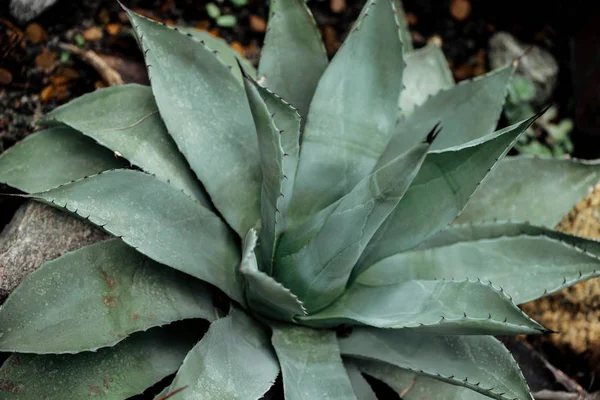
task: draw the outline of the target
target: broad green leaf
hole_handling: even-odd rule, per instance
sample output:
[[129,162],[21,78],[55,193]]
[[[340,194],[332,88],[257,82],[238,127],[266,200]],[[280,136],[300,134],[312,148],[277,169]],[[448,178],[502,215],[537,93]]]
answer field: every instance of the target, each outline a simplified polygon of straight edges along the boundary
[[228,400],[233,399],[258,400],[270,389],[279,372],[279,366],[265,329],[241,311],[233,309],[230,315],[212,323],[203,339],[192,349],[185,359],[170,387],[171,391],[186,386],[187,388],[172,396],[169,400]]
[[129,247],[118,239],[111,239],[67,254],[44,265],[25,279],[9,297],[0,310],[0,351],[43,354],[73,353],[92,350],[116,344],[132,333],[183,319],[193,318],[214,319],[214,309],[212,301],[212,288],[179,272],[156,263]]
[[312,14],[303,0],[271,0],[268,25],[259,65],[259,76],[264,85],[297,108],[303,116],[307,116],[308,108],[320,78],[328,63],[327,54]]
[[236,270],[240,260],[238,247],[230,229],[212,212],[166,183],[142,172],[126,170],[111,171],[40,193],[33,196],[77,214],[116,236],[143,254],[158,262],[179,270],[216,286],[236,301],[242,301],[239,275]]
[[57,108],[38,121],[42,125],[66,124],[113,151],[116,156],[122,156],[133,164],[163,180],[168,181],[179,189],[199,200],[207,207],[210,203],[206,194],[170,136],[160,116],[150,87],[132,84],[109,87],[87,94]]
[[317,330],[298,326],[280,325],[273,327],[272,342],[281,366],[285,396],[285,400],[298,400],[321,399],[352,400],[356,399],[352,386],[341,359],[335,331]]
[[242,55],[232,48],[230,46],[228,42],[222,38],[215,36],[204,30],[199,30],[195,28],[189,27],[178,26],[177,29],[182,32],[192,36],[195,39],[204,43],[208,48],[214,52],[217,52],[216,56],[225,64],[230,67],[231,72],[242,85],[243,83],[243,78],[241,72],[237,66],[237,62],[240,62],[247,73],[255,79],[257,75],[256,68]]
[[498,400],[514,399],[523,400],[533,399],[520,370],[508,350],[497,340],[489,336],[441,336],[418,333],[402,330],[398,331],[380,330],[369,328],[355,328],[349,337],[339,339],[341,353],[345,356],[382,361],[437,380],[464,387]]
[[351,31],[320,80],[310,107],[302,140],[302,147],[291,207],[295,219],[302,220],[331,204],[351,191],[358,182],[370,173],[391,135],[396,118],[398,100],[402,84],[403,60],[402,44],[397,31],[396,17],[392,10],[391,0],[368,0]]
[[83,399],[99,397],[108,400],[122,400],[138,394],[164,378],[176,372],[188,352],[193,346],[198,337],[189,330],[173,327],[165,327],[137,333],[128,338],[114,347],[101,349],[96,352],[86,352],[73,355],[48,355],[14,354],[5,362],[0,370],[1,381],[0,390],[0,398],[8,400],[22,400],[41,399],[50,400]]
[[[376,262],[396,253],[410,249],[416,246],[429,236],[448,226],[460,213],[480,183],[509,150],[518,138],[533,122],[537,116],[501,130],[493,134],[459,147],[428,153],[421,169],[404,197],[371,240],[353,273],[353,279]],[[443,129],[440,137],[446,133]]]
[[427,377],[386,363],[368,360],[355,360],[355,364],[360,371],[381,381],[390,387],[398,393],[407,392],[402,398],[404,400],[421,400],[425,399],[456,400],[484,400],[489,398],[486,396],[463,387],[450,384]]
[[408,115],[417,107],[426,102],[429,97],[434,95],[444,89],[448,89],[455,85],[452,74],[440,45],[434,42],[422,48],[406,54],[405,53],[406,65],[403,76],[403,82],[405,86],[400,95],[399,106],[401,115]]
[[0,181],[27,193],[46,190],[77,179],[111,169],[125,167],[125,162],[114,158],[110,151],[106,150],[78,132],[67,127],[54,127],[30,135],[0,155]]
[[398,26],[398,31],[402,42],[404,55],[413,51],[412,36],[410,31],[408,27],[406,16],[401,0],[392,0],[392,4],[396,15],[396,19]]
[[216,207],[240,237],[257,224],[260,218],[260,187],[261,177],[254,126],[243,88],[230,72],[228,67],[213,54],[212,50],[186,35],[127,10],[130,19],[144,53],[152,88],[158,108],[166,127],[207,191]]
[[255,231],[251,229],[246,236],[244,243],[244,249],[240,269],[246,280],[246,300],[248,304],[254,311],[273,318],[283,319],[289,321],[293,321],[293,317],[297,315],[305,315],[306,312],[301,302],[293,293],[270,276],[263,272],[259,271],[254,251],[256,246],[257,236]]
[[536,236],[527,236],[527,231],[525,235],[461,241],[446,246],[400,253],[383,260],[373,266],[359,278],[359,282],[370,285],[387,284],[394,282],[404,282],[416,279],[421,280],[478,278],[485,281],[490,281],[504,290],[516,304],[521,304],[558,291],[573,284],[600,275],[600,258],[566,242],[553,239],[543,234]]
[[439,150],[461,145],[490,134],[495,130],[499,118],[501,114],[507,90],[514,68],[510,65],[469,81],[464,81],[448,89],[440,91],[420,106],[415,108],[410,114],[401,117],[394,129],[394,133],[381,157],[380,164],[420,142],[422,133],[427,131],[439,121],[444,131],[433,146],[431,150]]
[[[280,243],[274,275],[278,280],[298,295],[309,312],[319,310],[327,306],[343,293],[355,263],[373,235],[398,204],[418,172],[436,132],[425,143],[418,145],[395,159],[391,162],[360,181],[352,191],[330,207],[331,211],[323,220],[321,212],[306,223],[310,228],[300,227],[299,235],[292,231],[283,236]],[[309,231],[310,241],[306,243],[306,231]]]
[[489,221],[496,219],[500,220],[527,221],[534,224],[553,228],[600,180],[600,162],[567,159],[543,158],[528,156],[509,157],[502,161],[469,202],[466,208],[458,219],[457,223]]
[[360,283],[353,284],[343,295],[330,306],[321,312],[297,319],[310,326],[332,328],[344,324],[368,325],[379,328],[409,329],[440,334],[483,335],[535,334],[548,331],[524,314],[505,294],[491,284],[485,284],[480,281],[445,281],[413,280],[394,284],[382,284],[378,286],[370,286]]
[[346,361],[344,364],[348,376],[357,399],[358,400],[378,400],[376,395],[370,385],[361,373],[361,372],[354,362],[350,361]]

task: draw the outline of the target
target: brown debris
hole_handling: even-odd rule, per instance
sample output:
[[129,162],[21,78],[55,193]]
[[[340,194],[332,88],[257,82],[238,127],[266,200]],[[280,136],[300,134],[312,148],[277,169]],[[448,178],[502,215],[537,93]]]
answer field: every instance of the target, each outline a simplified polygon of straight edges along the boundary
[[405,18],[406,16],[406,21],[409,26],[413,26],[417,24],[418,23],[418,19],[416,15],[414,13],[410,12],[407,12]]
[[452,0],[450,6],[450,12],[453,18],[458,21],[463,21],[470,15],[471,9],[471,5],[469,0]]
[[242,56],[245,57],[245,50],[244,48],[239,42],[235,41],[230,44],[230,47]]
[[87,41],[97,41],[103,38],[103,30],[96,26],[94,26],[85,30],[82,34],[83,38]]
[[112,308],[116,306],[115,299],[113,296],[105,295],[103,298],[103,302],[107,307],[111,307]]
[[45,29],[40,25],[36,23],[31,23],[26,27],[25,31],[25,35],[30,44],[37,44],[48,41],[48,35]]
[[251,30],[255,32],[259,32],[261,33],[266,31],[267,24],[263,18],[257,15],[251,14],[249,17],[249,25]]
[[54,87],[53,85],[49,85],[42,89],[40,93],[40,98],[41,102],[46,103],[50,101],[54,96]]
[[337,34],[335,29],[332,26],[328,25],[323,29],[323,38],[326,49],[329,54],[334,54],[338,50],[341,45],[337,38]]
[[60,43],[59,47],[64,50],[69,51],[94,68],[109,86],[120,85],[124,83],[119,73],[112,68],[96,53],[90,50],[83,50],[74,45],[70,44]]
[[121,31],[122,29],[122,25],[118,23],[110,23],[111,24],[107,24],[105,27],[106,30],[109,35],[114,36],[118,35]]
[[1,68],[0,69],[0,85],[7,85],[11,83],[12,83],[13,77],[11,72],[5,69]]
[[330,8],[332,12],[337,14],[343,12],[346,7],[346,0],[330,0]]
[[42,69],[45,73],[49,73],[56,65],[58,56],[55,52],[51,51],[46,48],[43,48],[41,53],[36,56],[35,61],[36,66]]

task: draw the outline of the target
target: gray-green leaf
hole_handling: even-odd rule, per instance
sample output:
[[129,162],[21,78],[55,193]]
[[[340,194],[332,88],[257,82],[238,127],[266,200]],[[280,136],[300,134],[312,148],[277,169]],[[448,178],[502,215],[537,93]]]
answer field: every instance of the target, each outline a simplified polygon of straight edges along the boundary
[[29,193],[46,190],[77,179],[111,169],[125,167],[123,160],[116,159],[111,152],[98,145],[80,133],[68,127],[54,127],[30,135],[0,155],[0,182],[5,183],[22,191]]
[[152,261],[117,239],[111,239],[67,254],[44,265],[25,279],[9,297],[0,310],[0,351],[43,354],[74,353],[115,345],[132,333],[186,318],[214,319],[214,309],[212,303],[212,288],[198,280],[189,279],[186,275]]
[[188,352],[193,346],[199,336],[180,328],[172,327],[165,327],[137,333],[120,343],[114,347],[101,349],[96,352],[86,352],[73,355],[48,355],[14,354],[5,362],[0,370],[1,381],[0,390],[0,398],[8,400],[20,400],[43,399],[49,400],[82,399],[97,397],[108,400],[122,400],[142,392],[149,387],[177,371]]
[[57,108],[38,121],[42,125],[65,124],[75,129],[115,152],[115,156],[123,157],[133,164],[163,180],[168,181],[178,188],[202,202],[206,206],[210,206],[210,201],[167,131],[159,113],[150,87],[133,84],[129,85],[120,85],[94,91]]
[[261,398],[271,387],[279,372],[279,366],[265,329],[241,311],[233,309],[230,315],[212,323],[207,333],[186,357],[170,387],[170,391],[187,386],[187,388],[172,396],[169,400],[229,400],[233,399],[256,400]]
[[356,400],[352,385],[342,362],[335,332],[324,330],[316,330],[304,327],[279,325],[273,327],[272,342],[278,357],[282,372],[285,398],[291,400],[329,399],[344,400]]
[[355,328],[349,337],[339,339],[342,355],[386,362],[407,370],[458,386],[462,386],[498,400],[514,399],[525,400],[533,399],[520,370],[510,353],[499,341],[489,336],[441,336],[418,333],[403,330],[399,331],[381,330],[370,328]]
[[392,0],[398,26],[398,32],[402,42],[404,54],[407,54],[413,51],[412,36],[408,26],[406,15],[401,0]]
[[256,226],[260,218],[260,189],[261,175],[254,126],[243,88],[222,61],[215,57],[211,50],[195,40],[178,31],[145,18],[127,10],[130,19],[144,52],[152,88],[159,111],[171,135],[208,192],[213,202],[229,224],[242,237],[252,227]]
[[328,63],[327,55],[318,29],[311,13],[304,0],[271,0],[268,25],[259,65],[259,77],[264,80],[264,85],[300,110],[301,115],[306,116],[312,98],[320,78]]
[[314,214],[349,193],[358,182],[370,173],[378,158],[388,142],[395,123],[404,67],[402,47],[397,30],[396,20],[390,0],[368,0],[347,38],[322,76],[311,103],[303,136],[301,152],[291,209],[295,219],[302,220]]
[[108,172],[33,195],[85,218],[116,236],[154,260],[217,286],[236,301],[241,302],[242,298],[239,274],[236,270],[240,259],[239,249],[229,228],[213,213],[167,183],[141,172],[126,170],[117,170]]
[[529,156],[517,156],[504,159],[471,199],[457,221],[459,223],[499,220],[526,221],[534,224],[553,228],[600,180],[600,162],[567,159],[541,158]]
[[346,369],[346,372],[351,382],[352,387],[357,398],[357,400],[378,400],[376,395],[370,385],[367,381],[362,374],[360,370],[357,366],[353,361],[345,361],[344,365]]

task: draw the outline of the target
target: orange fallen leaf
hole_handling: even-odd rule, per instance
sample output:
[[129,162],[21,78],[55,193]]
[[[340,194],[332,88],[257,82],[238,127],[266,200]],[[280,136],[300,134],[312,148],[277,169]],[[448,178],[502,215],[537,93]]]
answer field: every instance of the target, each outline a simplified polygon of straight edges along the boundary
[[257,15],[251,14],[249,17],[249,25],[251,30],[255,32],[261,32],[261,33],[266,31],[267,24],[263,18]]
[[330,8],[333,13],[341,13],[346,7],[346,0],[330,0]]
[[40,100],[45,103],[49,101],[53,98],[54,94],[54,87],[53,85],[49,85],[42,89],[41,93],[40,94]]
[[49,79],[52,84],[56,86],[64,85],[71,81],[70,80],[68,77],[64,76],[51,76]]
[[109,35],[114,36],[116,36],[121,31],[122,27],[122,25],[118,23],[111,23],[107,25],[106,26],[105,28]]
[[407,23],[409,26],[413,26],[417,24],[418,23],[418,19],[416,15],[414,13],[410,12],[406,13],[406,19]]
[[28,40],[32,44],[38,44],[44,42],[48,40],[48,35],[46,31],[42,26],[37,23],[32,23],[27,26],[25,30],[25,34]]
[[210,21],[206,20],[200,20],[195,27],[195,29],[200,30],[208,30],[208,29],[210,26]]
[[104,81],[99,80],[94,83],[95,88],[98,89],[104,88],[108,86],[104,83]]
[[74,80],[79,78],[80,76],[79,72],[72,68],[61,65],[62,66],[59,66],[55,72],[55,75],[59,76],[63,76],[69,79],[70,80]]
[[217,37],[219,37],[219,29],[217,28],[212,28],[214,29],[210,29],[209,32],[212,36]]
[[235,41],[230,44],[230,47],[240,54],[241,56],[245,56],[245,50],[244,48],[239,42]]
[[56,53],[47,49],[48,48],[43,48],[41,53],[36,56],[35,60],[35,64],[45,72],[47,73],[51,71],[55,65],[58,57]]
[[82,35],[85,40],[88,41],[96,41],[102,39],[103,35],[103,34],[102,30],[98,27],[96,25],[85,30]]
[[466,19],[469,15],[471,11],[471,5],[469,0],[452,0],[450,7],[450,12],[454,19],[458,21],[462,21]]
[[7,85],[11,83],[13,79],[13,77],[10,71],[6,70],[7,69],[0,68],[0,85]]

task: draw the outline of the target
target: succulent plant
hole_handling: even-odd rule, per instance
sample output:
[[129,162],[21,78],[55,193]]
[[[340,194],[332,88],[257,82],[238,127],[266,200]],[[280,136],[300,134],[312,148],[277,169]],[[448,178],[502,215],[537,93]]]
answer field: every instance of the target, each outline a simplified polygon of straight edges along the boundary
[[342,47],[329,63],[313,18],[302,0],[272,0],[267,34],[258,71],[215,38],[200,32],[176,30],[127,11],[147,63],[151,86],[126,85],[98,90],[60,107],[39,120],[47,128],[28,137],[0,156],[0,180],[24,192],[24,196],[58,207],[103,229],[114,237],[67,254],[45,264],[21,283],[0,310],[0,351],[13,353],[0,370],[0,399],[125,399],[163,381],[159,399],[276,399],[279,374],[285,399],[376,399],[364,375],[379,379],[409,399],[531,399],[531,394],[515,361],[494,335],[547,333],[516,306],[598,275],[600,244],[551,229],[600,177],[598,163],[504,156],[537,116],[495,132],[514,66],[510,65],[473,80],[455,85],[438,45],[412,50],[398,0],[368,0]]

